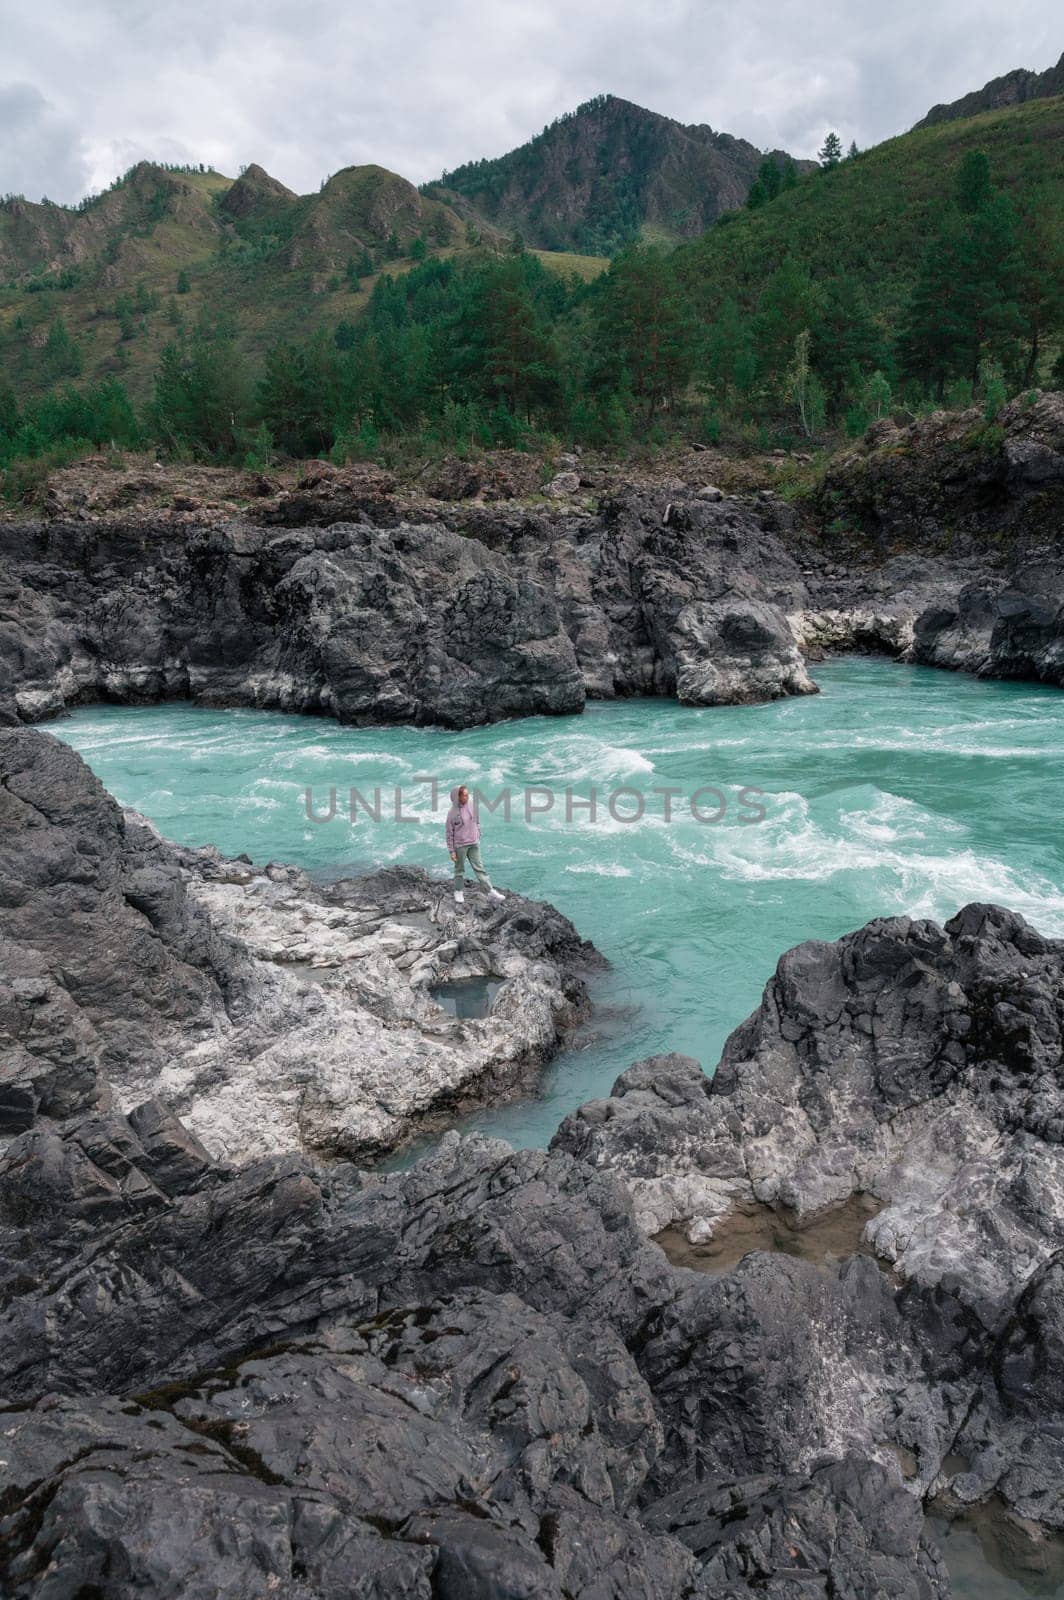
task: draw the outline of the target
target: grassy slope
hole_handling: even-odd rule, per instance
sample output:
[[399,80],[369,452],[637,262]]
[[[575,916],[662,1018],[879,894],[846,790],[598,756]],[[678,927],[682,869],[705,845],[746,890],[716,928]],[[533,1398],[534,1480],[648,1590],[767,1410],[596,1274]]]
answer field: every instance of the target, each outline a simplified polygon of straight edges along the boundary
[[[215,172],[162,175],[168,191],[164,214],[153,218],[150,207],[160,176],[145,167],[82,214],[21,204],[14,214],[0,207],[0,257],[9,280],[0,290],[0,377],[25,398],[58,381],[47,371],[43,346],[49,328],[60,316],[83,353],[83,380],[117,375],[137,399],[147,397],[162,348],[176,336],[175,315],[190,329],[203,311],[226,314],[238,327],[241,344],[253,362],[278,339],[299,338],[358,316],[381,272],[402,273],[414,264],[408,253],[383,261],[383,243],[394,230],[404,251],[419,234],[429,238],[431,254],[445,257],[466,250],[464,224],[448,209],[381,167],[342,170],[311,197],[248,187],[238,216],[228,213],[224,200],[240,183]],[[116,297],[133,293],[141,283],[158,305],[134,317],[134,336],[125,340],[114,310]],[[590,279],[606,265],[604,259],[554,252],[536,252],[549,269]],[[372,251],[378,268],[354,288],[345,279],[343,267],[365,247]],[[27,283],[51,276],[76,263],[79,277],[72,288],[30,292]],[[447,244],[433,244],[433,225],[450,236]],[[177,295],[178,274],[187,274],[189,292]]]
[[954,174],[966,151],[979,148],[988,154],[995,183],[1009,191],[1021,216],[1034,202],[1056,218],[1056,226],[1064,232],[1064,96],[920,129],[882,144],[831,171],[816,174],[758,211],[736,214],[681,251],[682,269],[708,313],[729,295],[753,305],[767,276],[788,258],[806,264],[816,279],[848,272],[865,284],[872,308],[889,323],[905,299],[929,233],[951,193]]

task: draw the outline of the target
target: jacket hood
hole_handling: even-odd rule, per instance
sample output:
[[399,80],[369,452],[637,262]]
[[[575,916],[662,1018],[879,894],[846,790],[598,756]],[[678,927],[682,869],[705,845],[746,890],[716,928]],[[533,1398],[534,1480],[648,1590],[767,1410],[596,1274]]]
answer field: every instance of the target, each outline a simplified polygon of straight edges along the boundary
[[[450,800],[453,809],[457,811],[459,809],[459,802],[458,798],[460,790],[463,785],[457,785],[450,792]],[[472,806],[472,797],[471,795],[467,804]]]

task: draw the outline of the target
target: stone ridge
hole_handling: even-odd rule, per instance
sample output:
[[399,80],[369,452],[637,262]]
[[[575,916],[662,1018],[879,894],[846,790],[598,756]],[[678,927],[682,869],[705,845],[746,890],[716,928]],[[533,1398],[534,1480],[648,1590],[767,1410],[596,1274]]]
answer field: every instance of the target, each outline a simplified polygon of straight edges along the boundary
[[934,106],[923,119],[914,124],[915,129],[969,117],[983,112],[1002,109],[1034,99],[1048,98],[1064,93],[1064,53],[1057,63],[1039,73],[1026,69],[1015,69],[986,83],[981,89],[971,92],[955,101]]

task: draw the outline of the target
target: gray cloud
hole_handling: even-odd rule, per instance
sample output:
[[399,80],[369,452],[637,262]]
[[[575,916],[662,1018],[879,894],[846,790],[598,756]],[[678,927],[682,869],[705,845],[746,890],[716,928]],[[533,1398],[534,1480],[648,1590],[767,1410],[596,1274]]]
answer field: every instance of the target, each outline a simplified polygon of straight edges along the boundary
[[74,122],[63,116],[31,82],[17,81],[0,84],[0,193],[28,193],[34,199],[43,193],[58,201],[78,198],[89,181],[90,167],[83,141]]
[[473,157],[503,153],[588,97],[607,90],[688,122],[704,122],[768,146],[811,156],[829,126],[864,147],[907,128],[935,102],[954,98],[1014,66],[1045,67],[1060,53],[1056,6],[1045,0],[898,0],[819,0],[726,0],[451,0],[443,6],[420,0],[253,0],[188,0],[180,7],[162,7],[149,0],[41,0],[33,9],[0,0],[8,89],[0,89],[0,188],[71,201],[143,157],[209,162],[227,173],[254,159],[292,187],[306,192],[344,165],[375,161],[420,182]]

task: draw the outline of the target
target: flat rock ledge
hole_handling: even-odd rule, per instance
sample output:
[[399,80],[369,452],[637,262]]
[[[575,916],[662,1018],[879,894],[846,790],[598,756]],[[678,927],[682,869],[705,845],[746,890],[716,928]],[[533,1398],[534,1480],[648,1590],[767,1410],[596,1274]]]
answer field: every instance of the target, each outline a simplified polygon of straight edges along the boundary
[[[44,734],[0,731],[0,962],[11,1006],[2,1020],[12,1048],[0,1080],[0,1134],[17,1133],[40,1113],[61,1118],[94,1104],[126,1109],[159,1093],[216,1156],[234,1159],[300,1148],[365,1160],[379,1157],[465,1109],[496,1102],[524,1089],[589,1010],[584,977],[603,961],[554,908],[509,893],[501,906],[472,887],[459,910],[445,884],[418,870],[394,869],[322,887],[294,868],[264,869],[169,845],[144,818],[120,810],[74,752]],[[431,996],[435,984],[487,976],[500,986],[484,1019],[451,1017]]]

